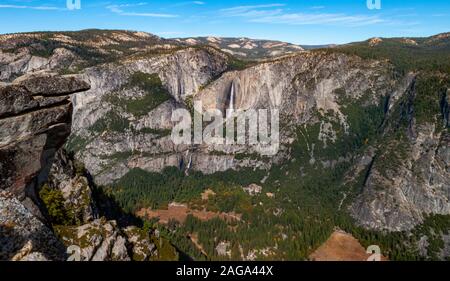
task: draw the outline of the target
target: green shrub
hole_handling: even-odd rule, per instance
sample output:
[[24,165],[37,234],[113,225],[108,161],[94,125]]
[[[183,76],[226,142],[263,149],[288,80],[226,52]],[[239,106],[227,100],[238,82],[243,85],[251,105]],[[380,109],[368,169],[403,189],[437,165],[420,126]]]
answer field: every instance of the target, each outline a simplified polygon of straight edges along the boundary
[[125,132],[126,130],[130,128],[130,121],[124,117],[121,116],[116,112],[112,110],[96,121],[89,129],[94,132],[98,133],[102,133],[106,131],[109,131],[121,133]]
[[52,189],[46,184],[44,184],[41,189],[39,193],[40,197],[44,204],[52,222],[53,223],[59,225],[69,225],[74,224],[74,220],[70,217],[69,212],[64,205],[64,198],[61,191],[58,189]]
[[89,140],[82,137],[78,135],[71,135],[68,140],[65,146],[68,151],[75,152],[79,151],[83,149],[89,144]]
[[143,97],[135,99],[129,99],[119,98],[115,103],[122,107],[128,112],[138,117],[142,116],[150,112],[157,107],[171,98],[171,97],[167,90],[163,86],[158,74],[149,74],[141,72],[134,72],[129,79],[128,83],[124,85],[124,88],[131,88],[131,89],[136,87],[142,90],[146,93]]

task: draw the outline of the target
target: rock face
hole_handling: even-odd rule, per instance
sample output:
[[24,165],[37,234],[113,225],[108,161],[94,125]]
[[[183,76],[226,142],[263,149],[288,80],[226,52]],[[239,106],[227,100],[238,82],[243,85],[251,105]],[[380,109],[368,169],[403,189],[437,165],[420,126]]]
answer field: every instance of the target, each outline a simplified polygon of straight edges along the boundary
[[40,213],[36,209],[37,198],[35,189],[40,180],[40,177],[44,177],[51,164],[52,159],[57,150],[64,144],[70,132],[72,106],[68,95],[89,89],[89,84],[72,76],[59,77],[52,74],[33,74],[16,80],[11,84],[0,86],[0,156],[1,160],[0,165],[0,189],[8,191],[12,193],[36,214]]
[[[413,139],[409,153],[403,165],[390,169],[386,171],[381,162],[375,162],[375,166],[371,170],[364,187],[364,192],[353,205],[352,212],[361,224],[369,228],[397,231],[407,230],[422,222],[425,215],[436,214],[446,214],[450,213],[449,191],[450,183],[449,159],[450,145],[448,134],[433,134],[433,128],[422,128],[421,139]],[[428,131],[430,135],[426,137],[422,134]],[[425,146],[426,150],[422,150]]]
[[99,216],[97,207],[92,195],[92,191],[89,180],[84,174],[83,166],[79,163],[74,162],[65,150],[61,149],[57,153],[49,173],[49,177],[46,184],[52,189],[60,190],[63,198],[64,198],[64,208],[70,211],[69,217],[73,217],[75,222],[86,223],[91,222]]
[[36,187],[45,176],[51,166],[51,162],[56,152],[65,142],[70,133],[71,116],[72,108],[68,95],[89,89],[89,85],[73,76],[57,76],[53,74],[40,73],[22,77],[9,84],[5,84],[0,86],[0,177],[0,227],[1,236],[0,259],[25,260],[62,260],[65,255],[65,249],[61,242],[55,237],[51,229],[39,219],[43,217],[38,207],[39,203]]
[[[446,118],[445,104],[441,104],[442,108],[442,115],[437,119],[432,119],[425,122],[418,122],[414,113],[413,103],[418,93],[415,79],[413,79],[408,90],[402,93],[402,97],[398,97],[399,102],[392,106],[388,114],[385,132],[386,137],[379,145],[378,152],[372,157],[361,194],[352,205],[351,212],[360,224],[368,228],[383,230],[398,231],[407,230],[422,222],[427,215],[436,214],[450,214],[450,135]],[[408,101],[408,105],[404,109],[408,127],[401,129],[401,138],[392,138],[394,128],[398,121],[396,114],[402,99]],[[440,91],[446,93],[450,85],[444,82]]]
[[64,243],[72,253],[72,257],[84,261],[128,261],[132,260],[139,261],[143,261],[148,260],[153,257],[157,256],[156,246],[150,240],[149,233],[135,227],[128,227],[124,229],[117,226],[116,221],[108,221],[105,219],[98,219],[78,227],[74,226],[59,227],[55,228],[57,233]]
[[66,247],[69,255],[69,259],[78,259],[84,261],[131,261],[129,260],[142,261],[157,257],[157,251],[156,247],[152,241],[150,233],[134,226],[120,227],[115,220],[108,220],[100,214],[98,203],[93,195],[93,188],[85,173],[84,166],[80,163],[74,160],[65,150],[61,149],[57,153],[49,174],[47,184],[51,189],[60,191],[64,200],[63,204],[65,209],[69,211],[69,215],[77,225],[61,225],[55,226],[55,231],[57,235]]
[[[174,125],[171,119],[172,111],[178,108],[185,108],[182,101],[196,93],[201,86],[207,83],[226,69],[227,65],[224,55],[212,49],[204,50],[191,48],[166,55],[141,59],[131,59],[124,62],[119,70],[113,65],[105,65],[86,70],[85,76],[93,88],[84,94],[78,94],[73,97],[74,108],[73,133],[69,146],[75,146],[82,145],[77,156],[94,176],[97,184],[107,184],[127,173],[132,168],[142,168],[149,171],[159,171],[168,166],[178,166],[189,149],[185,146],[176,147],[172,142],[168,133]],[[167,100],[145,114],[137,114],[129,111],[129,107],[123,105],[130,101],[142,99],[148,96],[152,89],[144,88],[129,83],[137,76],[148,77],[155,74],[169,95]],[[113,131],[105,129],[115,125],[110,122],[113,114],[118,121]],[[122,161],[116,156],[129,154]],[[98,128],[100,124],[105,124],[105,128]],[[149,158],[144,155],[155,155]]]
[[35,216],[12,194],[2,190],[0,193],[0,260],[63,260],[65,255],[65,248],[62,243],[58,240],[49,227],[45,225]]
[[346,122],[339,101],[344,98],[357,99],[361,97],[368,91],[375,93],[367,102],[376,103],[380,97],[394,90],[397,82],[391,78],[392,72],[390,66],[382,62],[373,61],[368,62],[355,57],[339,54],[318,53],[305,53],[271,62],[264,63],[239,71],[227,73],[196,95],[195,99],[201,101],[206,109],[216,108],[225,111],[229,105],[231,85],[233,85],[235,96],[234,108],[243,110],[254,109],[280,109],[283,120],[289,119],[294,124],[303,124],[311,120],[316,112],[324,114],[330,111],[337,115],[342,123]]
[[[77,156],[94,176],[96,183],[100,185],[109,184],[122,177],[131,169],[138,168],[151,172],[159,172],[170,166],[179,167],[186,163],[190,163],[190,168],[207,174],[246,167],[256,167],[260,169],[269,169],[272,163],[276,163],[286,157],[285,148],[291,141],[291,130],[283,131],[281,137],[282,146],[279,154],[267,161],[245,156],[258,154],[258,149],[245,145],[229,147],[221,145],[202,145],[198,146],[174,145],[169,134],[175,123],[170,121],[173,110],[180,108],[188,108],[191,100],[203,102],[204,109],[219,109],[224,112],[229,106],[230,90],[233,84],[235,95],[235,109],[259,109],[280,110],[282,123],[288,123],[292,127],[317,122],[316,113],[325,114],[329,111],[336,115],[342,125],[347,127],[345,114],[341,113],[339,101],[345,99],[359,99],[368,91],[376,93],[366,103],[377,104],[381,96],[386,95],[396,87],[389,65],[381,62],[365,62],[360,59],[343,55],[310,54],[306,53],[272,62],[265,63],[240,71],[225,72],[220,78],[215,78],[227,68],[223,55],[205,50],[188,49],[150,59],[128,59],[119,70],[113,65],[102,65],[85,71],[85,77],[93,86],[89,92],[77,94],[74,98],[74,129],[69,146],[78,151]],[[145,96],[145,91],[139,88],[127,89],[126,85],[135,72],[158,73],[163,85],[172,98],[143,115],[137,115],[129,112],[117,102],[117,98],[125,103]],[[113,119],[120,119],[124,126],[113,130],[97,129],[98,125],[112,119],[111,112],[117,115]],[[345,89],[346,93],[339,93],[338,89]],[[112,123],[108,121],[106,127],[113,127]],[[324,134],[329,123],[324,123]],[[324,141],[334,141],[326,137]],[[236,157],[237,153],[243,157]]]

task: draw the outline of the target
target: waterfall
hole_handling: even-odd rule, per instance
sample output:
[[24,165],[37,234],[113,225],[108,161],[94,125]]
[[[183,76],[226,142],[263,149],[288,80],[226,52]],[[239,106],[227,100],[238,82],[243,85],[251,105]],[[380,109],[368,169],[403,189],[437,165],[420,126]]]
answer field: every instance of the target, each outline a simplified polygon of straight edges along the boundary
[[192,165],[192,152],[191,154],[189,150],[187,151],[186,152],[186,157],[189,157],[189,160],[187,165],[185,171],[184,171],[186,176],[189,176],[189,170],[191,169]]
[[189,161],[187,166],[187,170],[191,169],[192,165],[192,154],[190,154],[189,157]]
[[234,111],[234,102],[235,96],[234,83],[232,82],[230,93],[230,96],[229,107],[226,113],[227,117],[227,119],[231,117]]

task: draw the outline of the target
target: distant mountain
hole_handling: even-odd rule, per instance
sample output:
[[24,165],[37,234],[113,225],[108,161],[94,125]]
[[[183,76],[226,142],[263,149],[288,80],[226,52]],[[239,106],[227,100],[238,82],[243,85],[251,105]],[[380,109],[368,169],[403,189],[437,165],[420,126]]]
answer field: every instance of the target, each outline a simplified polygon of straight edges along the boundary
[[438,70],[442,72],[450,73],[450,33],[444,33],[428,37],[423,37],[381,38],[377,37],[369,39],[365,41],[352,43],[344,45],[340,45],[333,48],[329,48],[328,51],[333,52],[340,52],[357,55],[363,58],[374,59],[387,59],[403,71],[420,70]]
[[241,59],[257,60],[281,56],[295,53],[305,50],[302,46],[279,41],[265,40],[261,40],[246,38],[232,38],[210,37],[196,37],[194,38],[179,38],[174,40],[190,45],[209,45],[222,50],[222,51]]
[[327,44],[323,45],[302,45],[300,46],[306,50],[320,49],[327,48],[332,48],[337,46],[339,45],[333,44]]
[[400,48],[406,48],[411,51],[416,51],[420,50],[425,51],[440,51],[444,50],[447,51],[450,47],[450,33],[443,33],[428,37],[409,37],[387,38],[383,38],[377,37],[371,38],[365,41],[351,43],[344,45],[338,47],[359,46],[364,46],[382,48],[391,48],[395,47]]

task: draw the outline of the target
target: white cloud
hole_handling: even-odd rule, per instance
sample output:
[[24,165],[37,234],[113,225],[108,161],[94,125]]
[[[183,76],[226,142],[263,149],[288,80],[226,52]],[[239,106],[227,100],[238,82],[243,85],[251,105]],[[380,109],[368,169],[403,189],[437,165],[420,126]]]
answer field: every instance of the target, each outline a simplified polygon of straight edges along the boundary
[[127,12],[122,9],[122,8],[126,7],[130,7],[141,6],[148,4],[143,2],[142,3],[134,4],[111,5],[105,7],[112,12],[122,16],[126,16],[147,17],[168,18],[174,18],[179,16],[174,14],[158,13],[138,12]]
[[187,6],[198,5],[206,5],[206,2],[200,1],[189,1],[187,2],[181,2],[172,4],[166,7],[167,8],[171,8]]
[[255,5],[247,6],[239,6],[223,9],[219,10],[224,14],[225,14],[229,16],[241,16],[241,15],[253,10],[260,9],[265,9],[269,8],[282,7],[286,5],[284,4],[280,4],[276,3],[274,4]]
[[251,22],[268,23],[286,24],[293,25],[328,25],[332,24],[336,25],[357,26],[361,26],[374,24],[381,23],[388,23],[389,21],[383,19],[378,16],[354,15],[339,14],[327,13],[319,13],[321,14],[313,13],[285,13],[279,15],[262,17],[254,18],[250,19]]
[[[298,25],[329,25],[352,26],[361,26],[384,23],[383,24],[393,23],[393,21],[381,18],[379,15],[349,15],[341,13],[322,13],[318,11],[302,12],[293,12],[287,9],[282,8],[286,4],[267,4],[263,5],[258,5],[240,6],[223,9],[220,10],[221,15],[227,17],[240,17],[245,18],[248,22],[281,24]],[[314,6],[309,8],[309,10],[320,10],[326,7],[322,6]]]
[[23,9],[40,10],[62,10],[61,8],[49,6],[33,6],[15,5],[0,5],[0,9]]
[[250,10],[237,13],[232,16],[247,17],[266,17],[278,15],[282,14],[283,10],[281,9],[275,9],[271,10]]

